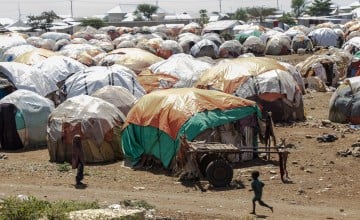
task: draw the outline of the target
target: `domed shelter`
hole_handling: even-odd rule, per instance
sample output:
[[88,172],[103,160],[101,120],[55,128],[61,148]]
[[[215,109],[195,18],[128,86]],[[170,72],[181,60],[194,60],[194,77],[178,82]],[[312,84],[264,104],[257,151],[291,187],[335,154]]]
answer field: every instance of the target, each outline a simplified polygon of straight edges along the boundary
[[327,28],[319,28],[312,31],[308,34],[308,36],[312,41],[315,47],[316,46],[320,46],[327,47],[331,46],[336,47],[338,46],[338,40],[339,36],[337,34],[333,29]]
[[36,49],[29,51],[17,57],[14,61],[15,62],[21,63],[29,65],[33,65],[40,62],[45,59],[52,56],[53,56],[57,55],[52,51],[45,49],[40,48],[36,48]]
[[172,40],[166,40],[162,42],[161,42],[157,51],[157,55],[162,58],[167,59],[174,54],[178,54],[183,52],[183,50],[181,46],[176,41]]
[[175,88],[182,88],[186,87],[189,88],[193,86],[199,78],[202,72],[210,68],[212,65],[208,63],[193,57],[191,55],[180,53],[172,56],[168,59],[154,64],[149,67],[148,70],[143,71],[138,77],[139,82],[145,89],[148,93],[154,90],[162,89]]
[[5,150],[32,149],[44,146],[46,146],[46,129],[48,116],[54,109],[54,104],[49,100],[31,91],[19,89],[13,92],[0,100],[0,146]]
[[313,47],[312,41],[306,36],[303,34],[298,34],[294,36],[291,42],[291,48],[295,53],[299,50],[297,49],[304,49],[308,52],[312,51]]
[[83,94],[86,95],[90,95],[99,89],[103,87],[108,85],[115,86],[121,86],[127,89],[133,95],[138,98],[143,96],[146,92],[136,79],[136,75],[133,71],[126,67],[121,65],[116,64],[108,67],[102,66],[94,66],[78,72],[74,74],[70,77],[66,79],[65,83],[62,89],[63,95],[67,98],[69,98]]
[[[185,135],[188,141],[199,140],[204,132],[229,124],[240,123],[236,130],[233,125],[229,126],[233,128],[233,135],[231,140],[224,138],[223,141],[226,140],[238,147],[245,146],[257,146],[256,131],[252,129],[257,126],[257,118],[261,117],[258,107],[254,102],[237,97],[217,91],[210,91],[193,88],[181,88],[179,89],[172,89],[155,91],[144,96],[138,101],[128,114],[122,135],[122,145],[124,154],[134,165],[138,163],[142,157],[152,156],[160,160],[164,167],[169,167],[180,146],[180,137]],[[244,128],[249,131],[252,135],[246,136]],[[241,140],[247,139],[245,145]],[[208,137],[212,135],[204,135]]]
[[345,123],[360,124],[360,76],[356,76],[358,77],[354,77],[346,79],[343,84],[341,84],[333,94],[330,100],[329,119],[331,121],[339,123]]
[[242,46],[240,42],[236,40],[228,40],[230,41],[226,41],[220,45],[219,52],[219,56],[222,58],[235,58],[241,55],[242,53]]
[[25,64],[14,62],[0,62],[0,98],[8,94],[12,91],[18,89],[23,89],[32,91],[37,93],[41,95],[41,96],[45,96],[56,90],[56,85],[48,81],[44,76],[34,69],[29,66]]
[[264,55],[265,49],[266,49],[266,45],[259,37],[253,36],[249,36],[245,41],[243,44],[244,52],[248,53],[252,53],[255,55],[260,56]]
[[119,64],[127,67],[133,71],[137,74],[141,72],[144,69],[155,63],[162,61],[163,59],[145,50],[137,48],[121,48],[110,52],[100,61],[99,65],[106,66],[112,65],[115,64]]
[[219,53],[219,49],[217,45],[212,41],[207,39],[203,39],[193,45],[190,50],[190,54],[195,57],[199,57],[206,56],[210,57],[214,59],[218,58]]
[[51,81],[56,84],[59,89],[64,84],[65,80],[73,74],[80,71],[88,67],[74,59],[60,55],[55,55],[57,56],[52,56],[34,65],[33,68],[35,68]]
[[51,162],[71,162],[72,156],[72,140],[75,135],[80,135],[82,139],[82,143],[84,154],[84,159],[86,163],[106,162],[111,162],[122,159],[120,135],[121,127],[126,117],[112,104],[101,99],[85,95],[81,95],[67,100],[58,106],[49,116],[47,131],[48,149]]
[[287,55],[291,53],[291,41],[289,37],[283,34],[279,35],[277,35],[272,37],[267,41],[265,50],[265,54],[272,55]]
[[119,86],[105,86],[94,93],[90,96],[96,97],[113,104],[114,105],[126,116],[130,110],[137,101],[138,100],[134,95],[129,92],[129,90],[123,87]]
[[273,112],[273,121],[281,121],[304,120],[304,111],[302,97],[302,92],[293,75],[288,68],[284,66],[274,59],[259,57],[246,57],[230,60],[223,60],[216,65],[204,72],[194,87],[220,91],[240,97],[256,101],[261,106],[264,112]]

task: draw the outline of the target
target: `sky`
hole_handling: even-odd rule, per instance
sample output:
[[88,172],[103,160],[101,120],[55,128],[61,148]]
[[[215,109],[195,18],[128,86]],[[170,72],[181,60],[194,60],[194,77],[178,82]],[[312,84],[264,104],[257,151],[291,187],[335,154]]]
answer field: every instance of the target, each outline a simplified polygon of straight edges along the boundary
[[[282,10],[287,11],[291,11],[291,0],[257,0],[253,1],[249,0],[0,0],[0,18],[6,18],[17,19],[20,13],[22,19],[26,19],[27,15],[40,15],[41,12],[53,10],[58,15],[71,15],[71,5],[72,5],[74,17],[90,17],[94,15],[100,15],[105,13],[120,3],[123,4],[139,4],[143,3],[150,4],[154,4],[158,3],[158,6],[171,13],[180,13],[187,12],[191,14],[198,14],[200,9],[205,9],[209,12],[220,11],[220,4],[221,6],[221,12],[234,12],[237,8],[257,6],[272,7],[278,7]],[[346,6],[358,0],[334,0],[331,2],[344,6]]]

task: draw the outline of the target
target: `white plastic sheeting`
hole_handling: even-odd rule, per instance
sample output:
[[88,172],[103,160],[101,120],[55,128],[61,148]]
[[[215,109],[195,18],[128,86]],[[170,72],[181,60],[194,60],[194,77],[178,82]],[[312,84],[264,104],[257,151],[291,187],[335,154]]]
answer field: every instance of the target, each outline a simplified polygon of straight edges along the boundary
[[0,57],[4,55],[2,54],[8,49],[12,47],[20,45],[27,44],[26,40],[23,38],[19,36],[12,36],[0,35]]
[[19,56],[27,52],[34,50],[36,47],[33,46],[29,44],[22,44],[24,45],[20,45],[12,47],[8,49],[4,52],[0,58],[0,61],[5,61],[9,62],[14,60]]
[[58,88],[62,86],[61,82],[67,79],[68,77],[77,72],[83,70],[87,67],[78,61],[68,57],[62,56],[58,55],[60,56],[53,56],[46,59],[34,65],[33,68],[38,70],[42,75],[48,79],[53,83],[58,85]]
[[315,46],[331,46],[336,47],[338,43],[338,37],[339,37],[333,29],[327,28],[321,28],[311,31],[308,35],[308,36],[313,42]]
[[360,36],[356,37],[354,37],[347,41],[343,44],[342,48],[350,53],[354,54],[355,52],[360,50]]
[[60,39],[65,39],[70,41],[71,39],[71,35],[66,33],[54,32],[47,32],[43,33],[40,37],[44,39],[51,39],[55,41],[62,40]]
[[172,56],[168,59],[154,64],[149,67],[153,74],[160,73],[165,73],[176,77],[180,80],[173,86],[176,88],[188,88],[192,87],[199,78],[202,72],[210,68],[212,65],[208,63],[194,58],[190,55],[185,54],[181,53],[182,54],[176,54]]
[[25,64],[13,62],[0,62],[0,73],[8,80],[18,89],[23,89],[32,91],[37,93],[41,95],[41,96],[45,96],[57,89],[55,84],[50,83],[43,75],[36,70]]
[[195,57],[208,56],[213,58],[217,58],[219,54],[219,49],[217,45],[212,41],[207,39],[202,39],[202,40],[196,43],[192,46],[190,51],[191,55]]
[[126,116],[130,110],[134,105],[137,101],[138,99],[134,96],[128,90],[123,87],[119,86],[106,86],[93,93],[92,96],[95,97],[100,98],[114,105]]
[[69,98],[83,94],[90,95],[99,89],[105,86],[110,85],[121,86],[129,90],[131,94],[138,98],[142,97],[146,93],[142,86],[137,81],[135,73],[127,67],[120,65],[116,64],[108,67],[102,66],[94,66],[78,72],[68,78],[65,82],[64,89],[63,89],[68,98]]
[[71,161],[72,147],[72,139],[75,134],[81,135],[85,162],[106,162],[113,161],[121,157],[120,135],[119,132],[124,121],[125,117],[114,105],[101,99],[85,95],[81,95],[67,100],[60,105],[50,114],[47,128],[48,148],[51,162],[57,161],[58,162]]
[[297,85],[295,81],[289,73],[285,71],[281,70],[273,70],[260,74],[254,77],[249,77],[249,79],[236,90],[235,94],[240,97],[251,97],[259,95],[257,94],[270,93],[274,93],[285,94],[287,99],[291,102],[295,101],[294,100]]
[[22,132],[22,135],[19,134],[23,144],[24,148],[33,148],[42,146],[46,146],[46,129],[48,117],[54,109],[54,104],[50,100],[39,95],[31,91],[25,90],[20,89],[13,92],[0,100],[0,104],[5,103],[10,103],[16,106],[17,110],[22,114],[25,124],[24,130],[17,132]]

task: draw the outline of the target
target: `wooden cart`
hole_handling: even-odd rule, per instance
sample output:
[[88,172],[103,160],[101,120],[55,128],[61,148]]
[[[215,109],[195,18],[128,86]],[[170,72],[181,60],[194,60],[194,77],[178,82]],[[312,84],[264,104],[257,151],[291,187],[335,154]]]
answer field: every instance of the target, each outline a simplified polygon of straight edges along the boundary
[[270,159],[270,154],[275,153],[279,155],[279,164],[282,182],[286,182],[284,179],[284,173],[287,177],[286,166],[287,156],[289,152],[280,147],[257,147],[257,151],[254,151],[254,147],[243,147],[240,149],[231,144],[213,143],[191,142],[185,142],[182,140],[181,155],[178,154],[178,161],[180,159],[184,166],[182,167],[190,167],[190,172],[192,172],[207,179],[214,187],[221,187],[228,186],[232,180],[233,176],[233,169],[232,165],[235,163],[229,161],[229,155],[239,158],[245,153],[258,153],[256,154],[266,153],[268,159]]

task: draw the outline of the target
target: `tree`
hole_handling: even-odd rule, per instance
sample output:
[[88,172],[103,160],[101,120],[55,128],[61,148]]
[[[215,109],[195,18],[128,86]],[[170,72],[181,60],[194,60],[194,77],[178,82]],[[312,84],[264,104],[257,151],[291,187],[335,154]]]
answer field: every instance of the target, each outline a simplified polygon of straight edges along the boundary
[[98,18],[88,18],[90,19],[86,19],[82,20],[81,25],[82,26],[90,26],[95,28],[98,29],[105,26],[106,25],[104,21]]
[[303,14],[301,13],[304,13],[306,11],[305,0],[292,0],[291,3],[291,7],[293,10],[294,16],[297,18]]
[[308,6],[307,11],[307,13],[311,16],[325,16],[329,15],[332,10],[331,7],[332,3],[331,0],[314,0],[314,1],[311,6]]
[[278,20],[283,23],[285,23],[291,26],[291,25],[295,25],[296,23],[295,19],[294,19],[290,13],[284,13]]
[[247,13],[246,9],[242,8],[238,8],[231,17],[232,19],[246,21],[244,22],[248,21],[249,17]]
[[207,10],[205,9],[201,9],[200,11],[199,9],[200,18],[200,22],[202,25],[206,24],[209,20],[209,18],[207,14]]
[[253,17],[260,20],[259,21],[261,24],[267,16],[274,14],[277,9],[276,8],[272,8],[256,7],[250,7],[246,9],[247,13],[252,17]]
[[32,16],[34,15],[27,16],[27,22],[33,29],[37,29],[39,28],[48,31],[51,26],[51,24],[55,19],[60,18],[53,10],[46,12],[46,11],[41,13],[39,16]]
[[149,20],[153,19],[152,18],[152,15],[157,12],[158,8],[158,6],[147,4],[139,4],[136,9],[135,14],[141,13]]

